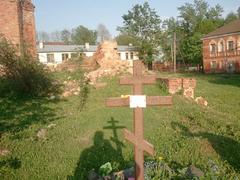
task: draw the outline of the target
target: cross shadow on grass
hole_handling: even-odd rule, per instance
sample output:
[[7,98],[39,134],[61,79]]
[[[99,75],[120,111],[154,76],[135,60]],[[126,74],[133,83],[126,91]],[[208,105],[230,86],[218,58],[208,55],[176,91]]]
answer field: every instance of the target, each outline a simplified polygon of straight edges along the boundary
[[122,153],[122,148],[123,144],[118,138],[117,133],[117,129],[122,128],[124,128],[124,126],[115,126],[118,121],[116,121],[112,118],[111,117],[111,121],[107,121],[112,125],[104,127],[104,129],[112,129],[113,131],[113,137],[110,139],[116,144],[116,148],[113,147],[110,140],[104,138],[104,133],[101,131],[96,131],[93,138],[93,145],[90,147],[82,151],[73,176],[68,176],[68,180],[86,180],[88,175],[89,171],[94,169],[97,173],[100,167],[100,166],[108,162],[110,162],[115,169],[116,165],[119,168],[123,168],[123,167],[125,163]]
[[171,124],[173,125],[172,126],[175,130],[177,128],[181,130],[181,134],[188,137],[195,137],[206,138],[210,142],[212,146],[222,159],[222,160],[227,162],[238,172],[240,172],[240,143],[232,138],[221,135],[214,134],[209,132],[205,132],[193,133],[185,126],[179,123],[175,122]]

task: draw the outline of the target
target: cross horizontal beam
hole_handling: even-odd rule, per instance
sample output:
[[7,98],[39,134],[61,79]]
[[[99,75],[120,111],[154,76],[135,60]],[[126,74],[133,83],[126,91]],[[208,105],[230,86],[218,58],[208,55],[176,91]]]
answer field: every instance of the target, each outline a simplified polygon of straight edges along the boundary
[[124,129],[124,135],[125,139],[126,139],[130,142],[137,146],[148,153],[153,156],[155,152],[154,150],[154,146],[146,141],[147,140],[141,139],[139,141],[138,137],[137,137],[131,132],[126,129]]
[[[168,106],[172,105],[172,96],[147,96],[146,99],[147,106]],[[128,98],[109,98],[105,100],[105,105],[108,107],[128,107],[130,104],[130,99]]]
[[127,77],[129,76],[124,77],[120,77],[120,84],[123,85],[133,85],[139,81],[140,83],[145,85],[150,84],[155,84],[156,82],[156,77],[157,79],[156,75],[146,75],[142,76],[138,77],[140,78],[136,77],[130,77],[132,76]]

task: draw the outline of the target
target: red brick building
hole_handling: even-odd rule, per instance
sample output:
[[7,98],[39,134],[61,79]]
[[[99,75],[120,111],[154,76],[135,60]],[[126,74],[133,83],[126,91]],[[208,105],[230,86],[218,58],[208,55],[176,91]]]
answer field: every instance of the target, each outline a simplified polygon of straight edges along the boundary
[[236,20],[204,36],[202,40],[203,40],[203,60],[204,72],[208,73],[213,72],[240,72],[240,20]]
[[7,38],[9,40],[14,44],[16,45],[20,53],[23,46],[24,45],[26,45],[29,51],[34,55],[36,54],[36,38],[35,25],[34,10],[35,8],[33,4],[32,5],[32,0],[0,0],[0,34]]

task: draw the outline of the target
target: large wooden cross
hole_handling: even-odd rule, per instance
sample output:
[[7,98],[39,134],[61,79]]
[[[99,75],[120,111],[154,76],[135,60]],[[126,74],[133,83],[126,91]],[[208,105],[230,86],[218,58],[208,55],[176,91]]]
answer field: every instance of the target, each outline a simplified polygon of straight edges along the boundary
[[[157,106],[172,105],[172,96],[143,96],[143,85],[152,84],[156,83],[156,75],[143,75],[142,70],[143,72],[143,65],[141,61],[133,61],[133,77],[120,77],[120,84],[125,85],[133,85],[133,96],[130,96],[130,98],[110,98],[106,100],[105,106],[110,107],[131,106],[133,108],[133,104],[137,105],[134,108],[134,131],[133,133],[124,128],[124,137],[129,141],[134,144],[135,168],[135,176],[136,180],[144,180],[144,150],[151,155],[154,155],[154,147],[144,139],[143,120],[143,115],[144,101],[146,106]],[[137,102],[131,102],[135,100]]]

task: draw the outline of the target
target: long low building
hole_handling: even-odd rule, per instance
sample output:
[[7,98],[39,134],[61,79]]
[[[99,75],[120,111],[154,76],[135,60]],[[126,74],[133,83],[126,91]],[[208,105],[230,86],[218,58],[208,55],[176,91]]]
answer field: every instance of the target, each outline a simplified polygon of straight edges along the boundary
[[[94,45],[90,45],[87,43],[84,45],[65,45],[62,43],[39,43],[37,47],[37,52],[39,61],[45,64],[50,64],[48,63],[54,64],[58,64],[63,62],[74,57],[76,57],[76,55],[83,55],[87,57],[90,57],[94,55],[94,54],[97,50],[98,46]],[[135,47],[131,45],[127,46],[117,46],[118,55],[120,60],[138,60],[137,52]]]

